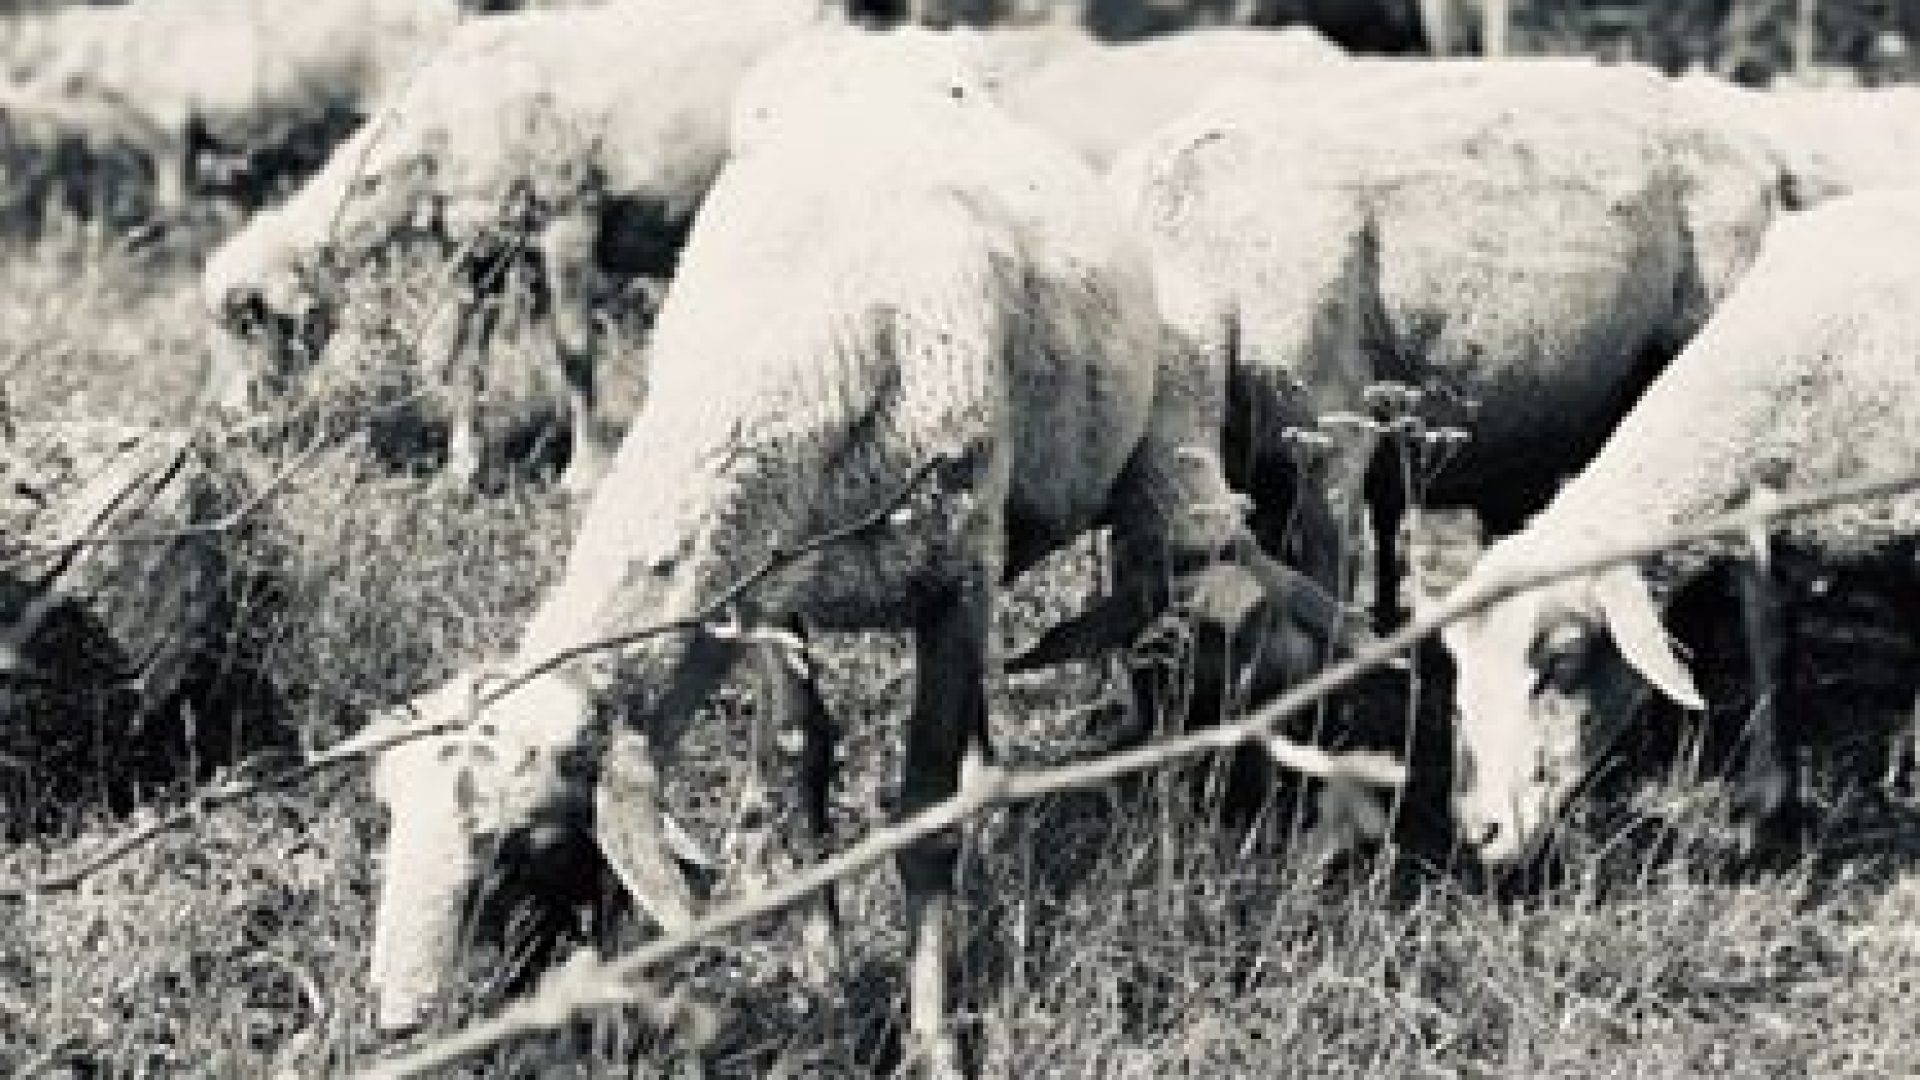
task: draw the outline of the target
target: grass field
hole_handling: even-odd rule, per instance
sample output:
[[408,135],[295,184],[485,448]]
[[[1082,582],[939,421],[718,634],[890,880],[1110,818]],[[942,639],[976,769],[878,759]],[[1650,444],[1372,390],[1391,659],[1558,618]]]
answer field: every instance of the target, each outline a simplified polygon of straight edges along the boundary
[[[1920,890],[1908,813],[1853,797],[1848,776],[1824,777],[1825,817],[1809,850],[1741,858],[1711,782],[1656,768],[1632,800],[1657,826],[1606,813],[1572,838],[1563,871],[1529,891],[1491,887],[1436,854],[1325,859],[1277,812],[1246,833],[1207,827],[1191,784],[1168,779],[996,811],[980,824],[964,872],[963,1024],[990,1076],[1891,1076],[1920,1074]],[[364,973],[380,820],[357,773],[219,810],[69,893],[12,903],[0,923],[0,1074],[87,1077],[340,1075],[374,1053]],[[423,689],[464,661],[502,650],[565,550],[569,508],[532,483],[485,497],[451,497],[386,469],[351,441],[323,452],[231,542],[241,570],[272,581],[231,646],[259,685],[205,725],[268,725],[310,745],[339,736],[372,709]],[[15,414],[183,421],[199,378],[198,307],[189,263],[56,238],[0,258],[0,374]],[[886,1064],[900,1012],[899,962],[905,946],[891,874],[877,874],[846,891],[846,968],[824,1001],[781,973],[785,924],[718,943],[671,975],[732,1008],[706,1063],[713,1075],[865,1075]],[[846,769],[836,795],[836,840],[844,844],[884,817],[906,662],[898,642],[865,637],[830,643],[828,695],[846,732]],[[599,1016],[562,1035],[507,1049],[462,1076],[654,1076],[671,1059],[622,1016]],[[1096,691],[1093,679],[1076,672],[999,692],[995,736],[1012,761],[1055,760],[1092,740],[1068,709]],[[722,704],[688,754],[675,794],[708,824],[726,812],[743,718]],[[8,842],[0,877],[27,876],[140,816],[85,801],[55,808],[59,828]],[[1009,604],[1007,634],[1020,638],[1066,603],[1080,580],[1071,561]],[[181,794],[191,760],[174,783],[150,782],[141,798],[158,806]],[[279,452],[253,448],[243,471],[265,476]]]

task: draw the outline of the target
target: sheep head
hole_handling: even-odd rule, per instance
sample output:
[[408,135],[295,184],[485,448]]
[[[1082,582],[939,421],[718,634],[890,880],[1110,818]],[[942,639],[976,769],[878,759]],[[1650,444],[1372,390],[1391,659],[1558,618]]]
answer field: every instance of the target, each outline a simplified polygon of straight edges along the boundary
[[[1441,636],[1456,666],[1456,729],[1458,760],[1454,813],[1461,836],[1489,866],[1506,867],[1523,862],[1536,853],[1569,803],[1653,688],[1687,709],[1703,709],[1702,696],[1668,640],[1646,579],[1635,567],[1622,566],[1518,595],[1444,629]],[[1490,581],[1512,561],[1496,546],[1462,588]]]
[[209,323],[209,377],[205,392],[212,403],[231,412],[253,412],[262,401],[284,393],[289,385],[319,360],[336,324],[333,297],[324,286],[323,257],[301,249],[281,236],[274,211],[263,212],[211,256],[202,276],[202,297]]
[[498,878],[523,872],[536,881],[541,867],[589,827],[600,749],[590,699],[583,688],[562,677],[541,678],[481,712],[479,705],[485,682],[468,672],[376,722],[387,725],[451,725],[448,731],[405,742],[384,752],[373,766],[373,787],[390,815],[370,966],[382,1029],[405,1030],[422,1023],[436,1000],[449,988],[460,961],[460,943],[468,939],[481,898]]
[[[463,942],[493,936],[499,916],[521,901],[577,896],[582,885],[599,878],[582,867],[583,849],[598,849],[591,862],[612,871],[636,905],[663,927],[675,930],[690,920],[694,904],[681,868],[714,863],[664,812],[647,728],[604,722],[598,694],[581,676],[564,670],[540,676],[482,708],[487,681],[467,672],[376,723],[447,726],[449,730],[400,744],[382,754],[373,769],[373,790],[390,815],[370,970],[382,1029],[401,1032],[420,1025],[453,984]],[[734,646],[699,634],[689,648],[668,641],[644,652],[640,666],[665,680],[643,680],[663,690],[643,712],[684,716],[718,677]]]

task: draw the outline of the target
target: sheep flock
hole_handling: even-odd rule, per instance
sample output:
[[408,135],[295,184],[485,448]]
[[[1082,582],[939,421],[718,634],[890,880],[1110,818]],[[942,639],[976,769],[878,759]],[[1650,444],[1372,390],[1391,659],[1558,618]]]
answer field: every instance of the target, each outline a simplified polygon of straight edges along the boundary
[[[1920,805],[1920,89],[1754,85],[1589,56],[1474,56],[1479,3],[1045,4],[123,0],[0,13],[0,395],[0,710],[0,1074],[64,1076],[1163,1075],[1909,1075],[1920,1071],[1914,914]],[[1774,509],[1872,480],[1885,489],[1787,517]]]

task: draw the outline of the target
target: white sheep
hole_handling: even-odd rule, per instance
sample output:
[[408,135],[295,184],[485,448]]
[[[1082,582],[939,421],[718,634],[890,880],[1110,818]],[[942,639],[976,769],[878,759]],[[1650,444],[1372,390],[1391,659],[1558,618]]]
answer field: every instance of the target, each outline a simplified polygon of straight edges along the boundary
[[[115,7],[68,6],[24,20],[12,29],[7,61],[14,76],[44,90],[106,95],[138,111],[166,138],[152,149],[160,176],[162,211],[177,213],[207,171],[226,171],[225,192],[251,204],[269,196],[289,171],[304,171],[397,79],[402,79],[457,24],[461,10],[453,0],[142,0]],[[267,173],[260,166],[277,157],[280,168]]]
[[[1151,246],[1162,304],[1175,331],[1211,358],[1238,402],[1225,422],[1230,464],[1261,506],[1259,530],[1270,551],[1297,542],[1303,565],[1328,584],[1347,578],[1367,475],[1384,440],[1368,393],[1377,383],[1409,383],[1426,391],[1419,411],[1434,428],[1465,429],[1466,443],[1411,448],[1429,459],[1451,457],[1422,494],[1432,503],[1474,506],[1495,531],[1509,531],[1597,447],[1644,380],[1685,341],[1746,265],[1772,212],[1773,173],[1761,149],[1700,122],[1653,73],[1576,61],[1460,62],[1437,65],[1343,64],[1281,83],[1249,79],[1222,88],[1195,111],[1125,152],[1112,170],[1112,184]],[[1305,460],[1281,427],[1293,416],[1321,417],[1331,450],[1317,466],[1336,509],[1291,520],[1284,510]],[[1378,563],[1391,578],[1402,486],[1374,476]],[[1375,600],[1390,610],[1396,593],[1383,582]]]
[[53,217],[63,212],[117,231],[136,227],[154,219],[162,194],[153,150],[167,139],[141,112],[110,96],[91,93],[51,93],[42,88],[0,82],[0,160],[4,160],[7,182],[0,199],[0,224],[10,235],[37,236]]
[[[1769,234],[1754,266],[1690,346],[1649,389],[1598,454],[1523,531],[1493,546],[1459,588],[1470,590],[1694,524],[1775,490],[1802,490],[1912,470],[1920,458],[1920,332],[1920,199],[1910,190],[1851,196],[1782,220]],[[1636,706],[1654,689],[1685,708],[1702,709],[1702,696],[1662,626],[1662,614],[1684,585],[1744,547],[1703,543],[1654,558],[1523,594],[1444,631],[1458,672],[1456,699],[1464,780],[1457,796],[1458,828],[1486,862],[1506,866],[1535,853],[1602,753],[1630,735]],[[1920,529],[1920,500],[1910,496],[1837,510],[1783,524],[1771,540],[1774,552],[1803,552],[1832,565],[1904,557]],[[1753,733],[1740,798],[1762,813],[1780,807],[1788,784],[1762,709],[1761,730]],[[1758,700],[1768,701],[1779,682],[1777,649],[1758,657]]]
[[497,308],[487,302],[518,265],[529,267],[569,397],[573,454],[565,482],[582,493],[604,468],[606,454],[596,402],[597,313],[607,304],[634,303],[615,286],[637,278],[661,280],[671,273],[680,242],[726,152],[728,110],[737,81],[755,58],[816,20],[815,0],[756,0],[722,6],[634,0],[602,8],[537,11],[468,23],[283,207],[250,223],[209,259],[202,282],[230,405],[241,406],[253,378],[273,379],[291,353],[311,354],[339,323],[344,287],[409,237],[429,239],[451,259],[453,302],[427,350],[452,371],[456,387],[447,479],[471,482],[483,465],[476,399]]
[[1920,87],[1892,87],[1873,89],[1826,87],[1788,87],[1765,90],[1746,88],[1707,74],[1691,74],[1676,80],[1676,85],[1704,113],[1734,130],[1759,138],[1778,159],[1782,172],[1784,202],[1789,208],[1802,209],[1851,192],[1920,185]]
[[1013,81],[1066,57],[1088,50],[1101,48],[1100,43],[1077,24],[1044,23],[1036,25],[999,25],[979,30],[984,54],[983,73],[998,91]]
[[1066,142],[1103,169],[1122,149],[1193,108],[1216,83],[1232,76],[1267,76],[1280,79],[1345,59],[1345,52],[1311,29],[1260,30],[1220,29],[1199,30],[1122,45],[1089,45],[1069,49],[1031,69],[1010,71],[1002,78],[998,94],[1010,113]]
[[[880,523],[801,559],[737,601],[745,624],[773,625],[796,613],[823,627],[912,629],[918,682],[907,728],[901,811],[911,814],[953,793],[964,754],[984,752],[990,621],[1001,580],[1106,517],[1176,573],[1235,550],[1242,537],[1205,422],[1210,389],[1155,361],[1160,336],[1148,265],[1093,174],[1068,151],[1002,115],[952,37],[904,30],[890,36],[820,32],[771,55],[740,90],[735,149],[695,227],[654,333],[651,396],[588,508],[561,580],[545,596],[521,639],[514,668],[613,633],[694,614],[777,552],[894,506]],[[407,1025],[446,979],[462,908],[480,870],[472,839],[523,834],[543,822],[585,822],[598,798],[597,840],[636,898],[668,927],[686,922],[691,901],[665,853],[655,768],[637,733],[607,735],[595,713],[614,681],[615,659],[601,654],[566,666],[486,711],[484,731],[433,739],[388,753],[376,774],[392,820],[372,971],[384,1024]],[[956,837],[920,844],[900,858],[913,937],[910,1032],[936,1072],[956,1065],[944,1018]],[[741,655],[740,638],[700,632],[648,641],[622,658],[646,686],[650,707],[640,723],[664,754],[691,711]],[[420,712],[441,718],[463,701],[460,681],[428,698]]]

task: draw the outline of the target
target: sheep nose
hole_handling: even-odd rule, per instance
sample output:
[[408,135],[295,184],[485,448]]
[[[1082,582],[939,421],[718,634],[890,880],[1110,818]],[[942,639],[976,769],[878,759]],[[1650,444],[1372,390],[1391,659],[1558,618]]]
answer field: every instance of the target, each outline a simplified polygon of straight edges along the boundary
[[1481,825],[1477,837],[1472,840],[1472,846],[1483,848],[1492,844],[1499,836],[1501,829],[1499,823],[1489,821]]
[[218,320],[230,330],[245,336],[264,326],[269,315],[264,290],[250,285],[236,285],[229,289],[222,299],[217,314]]
[[393,1047],[411,1040],[427,1029],[425,1021],[420,1019],[405,1019],[407,1020],[381,1021],[376,1026],[376,1039],[379,1045],[386,1047]]

